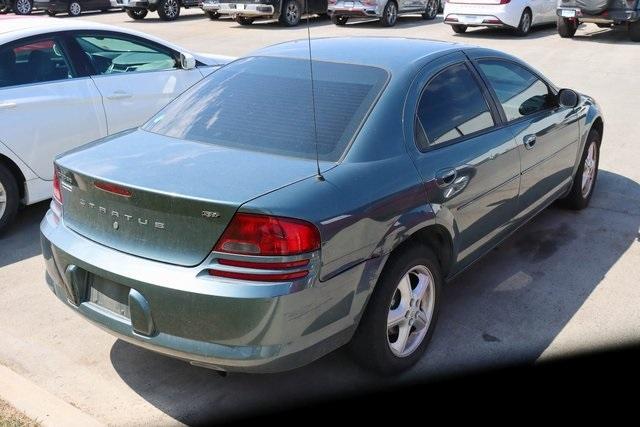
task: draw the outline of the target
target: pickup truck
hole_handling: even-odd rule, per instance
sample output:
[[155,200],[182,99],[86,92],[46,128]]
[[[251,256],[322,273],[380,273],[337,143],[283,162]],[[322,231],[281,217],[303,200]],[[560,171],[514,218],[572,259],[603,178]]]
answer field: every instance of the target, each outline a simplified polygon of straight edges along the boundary
[[604,28],[616,26],[627,26],[631,41],[640,42],[640,0],[559,0],[557,11],[557,29],[560,36],[564,38],[572,38],[575,34],[580,23],[594,23],[598,26]]
[[257,19],[277,19],[285,26],[290,27],[298,25],[303,14],[314,14],[325,15],[328,11],[328,0],[230,0],[205,0],[202,4],[202,9],[208,14],[211,19],[215,19],[219,16],[224,15],[229,15],[235,19],[240,25],[250,25]]

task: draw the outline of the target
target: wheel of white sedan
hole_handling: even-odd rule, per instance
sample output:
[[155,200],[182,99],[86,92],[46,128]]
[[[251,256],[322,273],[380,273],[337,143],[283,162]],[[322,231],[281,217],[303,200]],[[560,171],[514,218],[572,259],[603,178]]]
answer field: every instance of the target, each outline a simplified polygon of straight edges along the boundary
[[524,36],[528,35],[531,29],[532,23],[532,15],[530,10],[527,7],[523,12],[518,26],[516,29],[516,34],[520,36]]
[[0,234],[12,222],[17,212],[19,204],[19,193],[18,186],[14,177],[9,170],[4,165],[0,164]]
[[417,362],[424,352],[432,335],[437,317],[441,284],[441,276],[439,263],[430,248],[422,245],[413,245],[392,254],[375,288],[351,345],[354,355],[362,364],[382,374],[393,374],[407,369]]
[[69,15],[74,17],[79,16],[82,12],[82,8],[79,2],[77,1],[73,1],[69,4],[68,11]]

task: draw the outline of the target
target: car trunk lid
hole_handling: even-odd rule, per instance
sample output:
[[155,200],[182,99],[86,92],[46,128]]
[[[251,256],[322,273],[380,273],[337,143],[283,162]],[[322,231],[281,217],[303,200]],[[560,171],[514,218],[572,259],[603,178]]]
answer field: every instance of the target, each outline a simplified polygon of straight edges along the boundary
[[96,142],[87,150],[82,149],[67,153],[55,162],[60,172],[63,197],[63,217],[66,225],[78,233],[98,243],[131,254],[164,262],[188,266],[197,265],[206,258],[240,205],[261,195],[313,175],[316,162],[309,160],[234,149],[176,139],[139,130]]

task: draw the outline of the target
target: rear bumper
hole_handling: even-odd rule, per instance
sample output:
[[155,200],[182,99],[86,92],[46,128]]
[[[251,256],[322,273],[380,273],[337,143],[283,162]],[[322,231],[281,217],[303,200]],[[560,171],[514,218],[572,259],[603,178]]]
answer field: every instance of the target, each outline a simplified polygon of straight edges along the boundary
[[219,3],[219,7],[217,10],[220,14],[225,15],[238,16],[255,17],[270,18],[275,16],[276,12],[273,5],[263,4],[226,3]]
[[[70,230],[58,216],[54,202],[41,223],[41,240],[48,285],[58,298],[78,313],[115,336],[139,346],[196,364],[227,371],[260,372],[273,372],[291,369],[308,363],[348,342],[354,331],[368,295],[372,272],[376,274],[382,261],[378,258],[364,262],[325,282],[312,278],[310,286],[300,290],[291,283],[246,283],[230,279],[214,278],[201,273],[208,266],[181,267],[144,259],[108,248],[91,241]],[[95,298],[96,285],[104,282],[119,290],[110,295],[125,295],[121,312]]]
[[628,9],[619,9],[609,10],[602,14],[598,15],[589,15],[582,12],[580,8],[568,7],[559,7],[556,12],[559,17],[571,18],[575,18],[582,22],[593,23],[613,23],[634,22],[640,20],[640,11]]
[[468,4],[446,3],[444,10],[444,22],[451,25],[456,24],[465,25],[469,27],[510,27],[514,28],[518,26],[522,10],[516,11],[513,10],[513,5],[509,4],[501,5],[486,5]]

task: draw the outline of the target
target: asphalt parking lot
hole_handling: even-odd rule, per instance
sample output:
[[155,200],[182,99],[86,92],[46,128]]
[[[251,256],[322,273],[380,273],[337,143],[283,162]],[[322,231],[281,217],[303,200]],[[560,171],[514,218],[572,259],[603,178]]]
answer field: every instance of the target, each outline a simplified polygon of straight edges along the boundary
[[[578,213],[550,207],[446,288],[445,300],[431,346],[416,367],[395,381],[415,380],[524,361],[529,362],[640,341],[640,166],[640,124],[639,45],[629,42],[626,32],[601,29],[593,25],[582,26],[573,40],[559,38],[554,27],[538,28],[525,40],[501,30],[472,30],[463,35],[455,35],[439,16],[434,22],[415,17],[400,18],[396,27],[387,28],[368,22],[336,27],[327,19],[311,19],[311,37],[372,35],[417,37],[461,42],[499,49],[521,57],[562,87],[569,87],[596,97],[604,112],[605,126],[598,181],[590,207]],[[211,371],[141,349],[115,339],[74,314],[53,296],[44,282],[44,268],[40,253],[38,225],[49,203],[40,203],[24,210],[11,230],[0,238],[0,363],[103,423],[115,425],[193,423],[236,415],[260,408],[274,408],[315,397],[359,389],[379,381],[358,368],[342,350],[297,371],[271,375],[230,375],[224,378]],[[175,22],[161,22],[153,12],[144,20],[135,22],[122,13],[88,14],[83,18],[145,31],[196,51],[238,56],[270,44],[306,37],[306,26],[288,30],[275,23],[258,23],[245,28],[230,20],[211,21],[198,10],[191,9]]]

